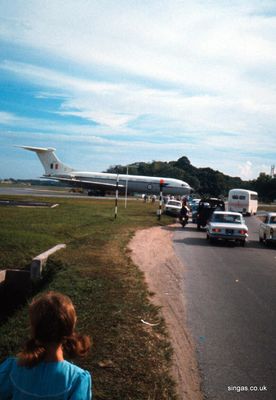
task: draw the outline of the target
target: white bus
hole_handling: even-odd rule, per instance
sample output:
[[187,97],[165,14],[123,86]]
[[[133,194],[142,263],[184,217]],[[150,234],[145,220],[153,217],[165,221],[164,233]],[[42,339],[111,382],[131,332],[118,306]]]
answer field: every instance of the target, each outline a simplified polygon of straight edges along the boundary
[[258,206],[258,192],[242,189],[233,189],[229,191],[228,200],[228,211],[239,212],[243,214],[244,215],[249,215],[256,214]]

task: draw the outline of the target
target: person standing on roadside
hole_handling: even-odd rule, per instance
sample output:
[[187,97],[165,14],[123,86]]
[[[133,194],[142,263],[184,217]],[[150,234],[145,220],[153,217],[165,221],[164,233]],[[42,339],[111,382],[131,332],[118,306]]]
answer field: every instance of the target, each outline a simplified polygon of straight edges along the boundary
[[20,353],[16,357],[10,357],[0,365],[0,400],[91,400],[92,396],[90,373],[65,360],[66,355],[70,359],[78,356],[82,357],[86,355],[90,348],[90,338],[85,335],[81,335],[75,332],[76,318],[77,320],[75,309],[69,297],[57,292],[50,291],[34,298],[29,307],[31,336]]

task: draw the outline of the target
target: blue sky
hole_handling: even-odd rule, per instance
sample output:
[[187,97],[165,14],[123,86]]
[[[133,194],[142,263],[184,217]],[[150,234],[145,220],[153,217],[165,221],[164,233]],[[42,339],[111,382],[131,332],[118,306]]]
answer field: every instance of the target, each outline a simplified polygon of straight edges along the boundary
[[176,160],[185,154],[196,167],[211,167],[230,175],[250,179],[256,178],[260,172],[270,173],[270,167],[276,160],[276,1],[208,1],[152,0],[148,1],[38,0],[0,0],[0,178],[37,178],[44,172],[35,155],[14,147],[14,145],[29,145],[56,148],[60,159],[79,170],[102,171],[115,164],[126,164],[138,161]]

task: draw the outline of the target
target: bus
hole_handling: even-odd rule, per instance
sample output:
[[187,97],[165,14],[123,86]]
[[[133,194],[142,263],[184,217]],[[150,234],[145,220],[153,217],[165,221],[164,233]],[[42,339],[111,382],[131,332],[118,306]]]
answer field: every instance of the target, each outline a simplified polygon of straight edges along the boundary
[[228,198],[228,211],[239,212],[243,214],[244,215],[255,215],[257,211],[258,205],[258,193],[254,191],[242,189],[232,189],[229,191]]

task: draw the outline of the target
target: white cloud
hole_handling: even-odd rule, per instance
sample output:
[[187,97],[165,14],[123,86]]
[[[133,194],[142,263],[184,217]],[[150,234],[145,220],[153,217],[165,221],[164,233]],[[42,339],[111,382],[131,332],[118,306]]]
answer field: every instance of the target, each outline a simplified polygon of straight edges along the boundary
[[240,173],[240,177],[245,180],[251,180],[256,178],[262,172],[269,174],[270,172],[270,165],[259,162],[255,165],[250,161],[246,161],[245,163],[238,165],[238,169]]
[[[248,14],[251,9],[220,6],[219,2],[206,5],[196,1],[192,3],[173,1],[162,6],[156,1],[145,4],[127,2],[102,2],[98,3],[85,1],[60,3],[61,2],[48,2],[41,7],[40,1],[30,1],[16,8],[13,3],[11,14],[17,23],[13,27],[9,19],[2,35],[6,38],[70,59],[74,62],[90,65],[97,64],[107,66],[147,77],[219,92],[225,89],[230,90],[233,83],[239,83],[240,73],[251,66],[276,62],[275,43],[275,26],[263,16],[252,16]],[[21,29],[25,24],[27,28]]]
[[243,179],[247,180],[252,179],[252,162],[248,161],[246,161],[245,164],[238,166],[239,172],[240,170],[240,175],[242,178]]
[[[103,124],[112,128],[123,127],[131,121],[145,114],[165,117],[170,121],[177,121],[190,130],[208,131],[212,130],[234,132],[256,132],[256,121],[262,119],[266,125],[274,124],[276,120],[273,104],[258,103],[254,99],[245,97],[238,99],[213,95],[187,95],[180,90],[172,89],[150,89],[137,83],[127,84],[102,82],[78,78],[62,73],[28,64],[4,61],[0,65],[0,69],[15,73],[23,78],[59,92],[60,98],[64,97],[60,113],[77,116]],[[266,101],[270,100],[266,96]]]
[[16,123],[20,121],[20,118],[19,118],[14,114],[13,113],[0,111],[0,124],[6,125],[10,125]]
[[[166,145],[173,155],[173,146],[178,146],[179,151],[193,151],[196,158],[200,152],[203,159],[208,155],[218,160],[223,152],[224,158],[220,161],[230,171],[231,167],[225,158],[227,153],[244,176],[256,173],[254,167],[250,168],[250,153],[260,157],[269,149],[275,149],[274,135],[276,124],[275,106],[276,30],[275,16],[268,14],[275,2],[253,0],[249,2],[202,1],[136,2],[127,0],[115,2],[105,1],[50,1],[34,0],[9,2],[1,0],[2,16],[0,27],[0,38],[9,44],[22,46],[33,58],[28,61],[28,56],[20,62],[12,60],[2,61],[0,68],[22,80],[37,85],[41,90],[35,97],[57,96],[62,104],[55,112],[59,115],[81,117],[88,125],[68,124],[64,126],[56,122],[44,124],[50,135],[61,130],[71,139],[80,132],[84,140],[107,139],[114,140],[113,146],[121,148],[135,140],[135,146],[159,144],[151,150],[162,153]],[[17,118],[10,113],[0,113],[2,124],[35,128],[39,121],[34,118]],[[98,126],[89,125],[90,121],[97,122]],[[34,61],[41,54],[41,62]],[[205,153],[200,151],[200,146],[205,147]]]

